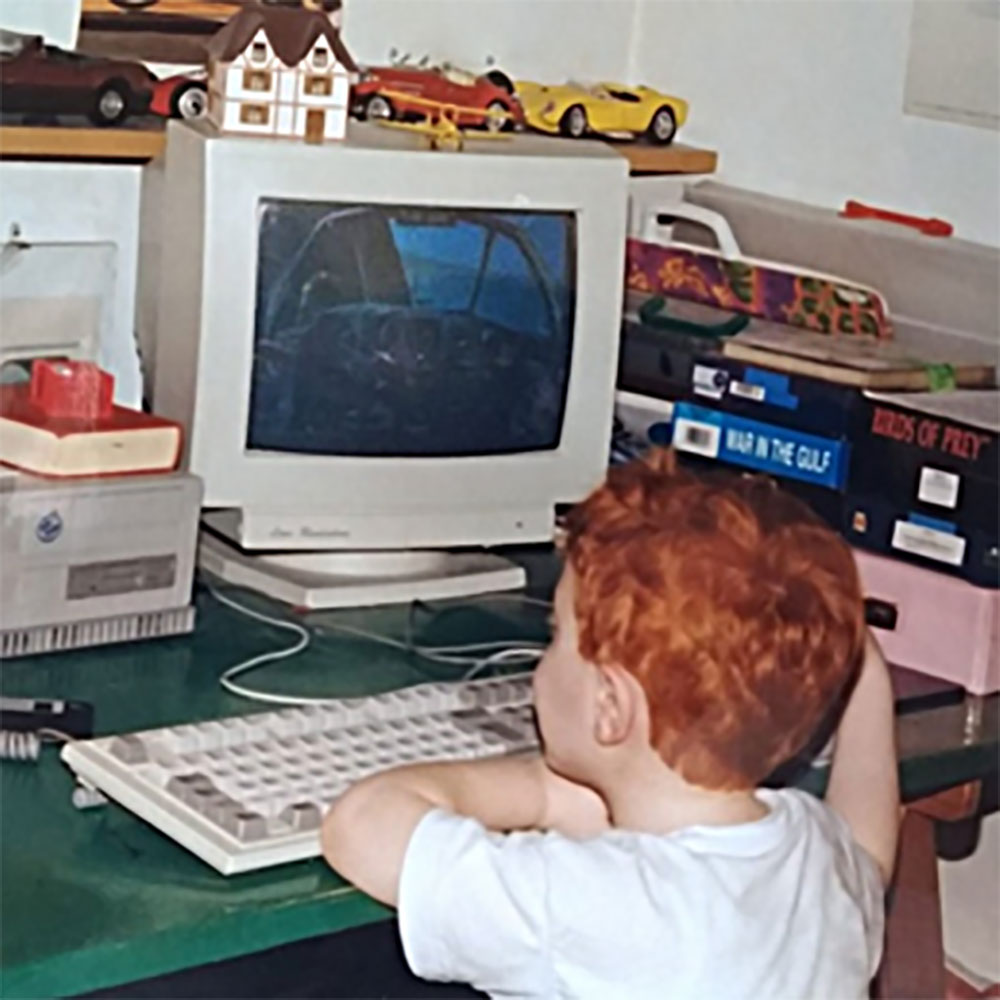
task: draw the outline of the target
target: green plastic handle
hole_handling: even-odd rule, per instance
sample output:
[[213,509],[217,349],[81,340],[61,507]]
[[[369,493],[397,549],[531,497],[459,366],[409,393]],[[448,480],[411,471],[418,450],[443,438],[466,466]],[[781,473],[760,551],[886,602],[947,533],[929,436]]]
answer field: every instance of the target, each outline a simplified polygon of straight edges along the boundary
[[725,321],[715,324],[704,324],[669,316],[666,312],[666,300],[662,297],[657,296],[649,299],[641,305],[638,311],[641,322],[645,325],[665,331],[685,334],[708,339],[721,339],[735,335],[747,327],[751,318],[743,314],[735,314]]

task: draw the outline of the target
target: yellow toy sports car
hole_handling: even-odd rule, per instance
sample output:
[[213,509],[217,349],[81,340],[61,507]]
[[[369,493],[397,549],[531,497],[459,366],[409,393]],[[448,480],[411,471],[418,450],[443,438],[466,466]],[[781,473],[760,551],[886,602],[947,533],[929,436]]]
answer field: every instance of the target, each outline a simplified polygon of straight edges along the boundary
[[540,131],[577,138],[592,133],[613,137],[630,138],[641,135],[658,144],[668,144],[673,140],[679,127],[684,124],[688,113],[688,102],[643,86],[631,87],[613,83],[548,85],[527,81],[518,81],[512,85],[523,109],[526,124]]

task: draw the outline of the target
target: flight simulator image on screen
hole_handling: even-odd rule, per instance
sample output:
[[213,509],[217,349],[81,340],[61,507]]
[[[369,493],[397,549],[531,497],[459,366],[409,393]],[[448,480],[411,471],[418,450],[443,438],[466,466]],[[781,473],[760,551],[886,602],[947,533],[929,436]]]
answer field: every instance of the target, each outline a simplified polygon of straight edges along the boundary
[[345,456],[415,457],[489,455],[554,449],[559,444],[570,372],[576,288],[576,225],[573,213],[325,203],[266,198],[258,204],[258,263],[251,393],[247,449]]

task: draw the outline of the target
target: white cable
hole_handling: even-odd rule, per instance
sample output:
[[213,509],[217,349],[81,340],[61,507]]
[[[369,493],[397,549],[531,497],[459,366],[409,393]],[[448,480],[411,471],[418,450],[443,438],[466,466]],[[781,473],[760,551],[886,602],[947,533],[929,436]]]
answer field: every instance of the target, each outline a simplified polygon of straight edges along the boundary
[[[450,666],[477,666],[481,661],[482,657],[461,655],[469,653],[483,653],[525,647],[525,640],[494,640],[472,643],[435,646],[421,644],[412,640],[413,612],[419,607],[427,607],[434,616],[455,605],[447,603],[442,611],[432,610],[423,601],[416,601],[411,607],[406,639],[398,639],[355,626],[327,621],[315,629],[320,632],[326,629],[356,636],[419,656],[428,661]],[[478,594],[472,601],[465,599],[458,607],[467,607],[473,600],[476,604],[491,603],[512,603],[533,605],[549,610],[553,607],[551,601],[517,593]],[[544,650],[546,643],[527,642],[532,649]]]
[[523,642],[506,642],[497,644],[499,647],[485,657],[473,657],[461,655],[433,654],[418,648],[414,651],[419,655],[433,662],[451,666],[477,666],[485,659],[489,660],[494,656],[502,657],[502,654],[513,653],[524,655],[530,653],[534,655],[536,659],[544,652],[545,646],[541,644],[525,646]]
[[37,761],[41,751],[41,740],[35,731],[0,730],[0,759],[16,761]]
[[72,742],[74,738],[61,731],[44,727],[37,730],[21,731],[17,730],[0,730],[0,759],[27,762],[35,762],[39,759],[43,744],[47,742]]
[[280,661],[299,654],[309,646],[311,639],[309,631],[301,625],[272,617],[250,609],[227,597],[214,588],[209,586],[209,591],[216,600],[239,613],[256,620],[296,634],[299,638],[293,645],[258,655],[243,661],[225,670],[219,679],[220,685],[229,692],[252,700],[276,704],[297,705],[320,703],[329,699],[288,696],[266,692],[236,683],[233,678],[265,664]]
[[[491,666],[537,662],[546,648],[543,643],[526,645],[523,640],[497,640],[448,646],[424,646],[358,627],[339,623],[326,623],[316,631],[330,630],[342,632],[413,654],[433,662],[451,666],[470,666],[462,679],[469,679]],[[305,650],[311,643],[311,634],[304,626],[255,611],[225,596],[213,587],[208,587],[210,594],[219,602],[237,612],[253,619],[296,634],[299,638],[293,645],[252,657],[226,669],[219,679],[220,685],[230,693],[252,700],[272,704],[295,706],[323,704],[335,699],[324,697],[295,696],[269,692],[237,683],[234,678],[260,666],[290,658]],[[547,607],[551,606],[549,602],[520,595],[502,595],[486,595],[493,600],[519,600]],[[464,654],[493,650],[484,658]]]
[[502,650],[482,659],[462,676],[462,680],[469,680],[488,667],[495,666],[504,663],[517,663],[536,662],[541,659],[544,650],[526,647]]
[[[473,665],[481,663],[482,657],[461,655],[467,653],[482,653],[492,650],[498,652],[514,649],[525,649],[525,640],[498,640],[443,646],[427,646],[416,643],[410,643],[358,627],[345,624],[328,622],[318,627],[317,631],[329,630],[342,632],[420,656],[430,661],[454,666]],[[543,643],[532,644],[531,649],[541,651],[546,647]]]

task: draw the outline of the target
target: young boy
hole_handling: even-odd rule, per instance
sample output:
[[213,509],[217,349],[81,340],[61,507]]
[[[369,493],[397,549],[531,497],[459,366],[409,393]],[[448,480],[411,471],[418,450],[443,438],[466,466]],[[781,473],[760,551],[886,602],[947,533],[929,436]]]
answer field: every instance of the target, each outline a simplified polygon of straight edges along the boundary
[[[857,574],[849,549],[802,505],[759,479],[703,481],[676,469],[669,452],[619,469],[568,518],[567,564],[555,596],[555,634],[535,674],[536,711],[544,748],[543,757],[404,767],[363,780],[337,802],[323,825],[324,854],[332,866],[375,898],[398,907],[403,948],[413,971],[428,979],[465,981],[498,997],[840,1000],[865,997],[882,952],[883,890],[893,866],[899,812],[892,699],[886,665],[866,634]],[[775,768],[802,749],[834,706],[845,699],[825,803],[798,790],[770,791],[756,788]]]

